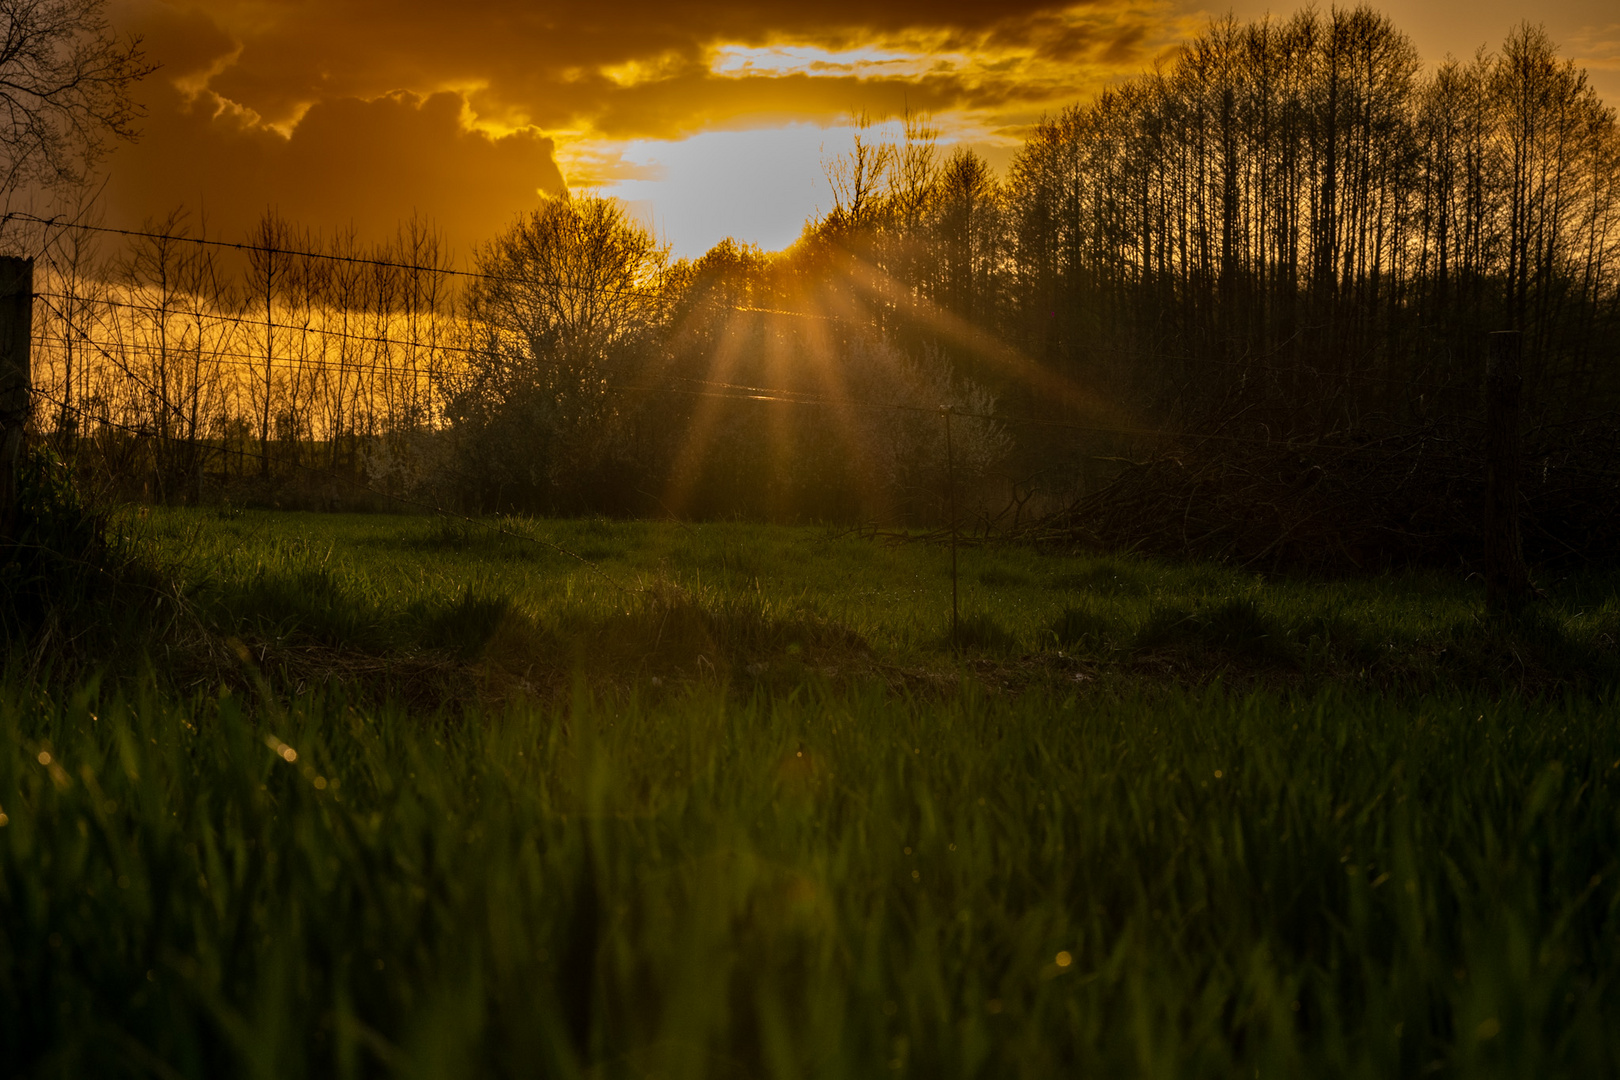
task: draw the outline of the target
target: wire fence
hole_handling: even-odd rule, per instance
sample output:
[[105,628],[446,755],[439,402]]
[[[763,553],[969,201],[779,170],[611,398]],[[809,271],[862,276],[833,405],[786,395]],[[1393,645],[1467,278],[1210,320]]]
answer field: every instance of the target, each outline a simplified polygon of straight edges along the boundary
[[[457,409],[481,377],[526,378],[554,397],[589,398],[587,418],[604,423],[634,413],[655,435],[699,443],[724,424],[703,410],[728,409],[723,420],[754,434],[731,453],[751,457],[776,428],[736,418],[751,409],[827,414],[800,427],[840,451],[851,450],[847,417],[864,414],[865,445],[911,455],[911,482],[924,485],[942,513],[962,471],[972,472],[1008,432],[1079,461],[1126,463],[1214,446],[1271,453],[1361,454],[1343,430],[1293,437],[1216,426],[1191,432],[1137,421],[1119,408],[1087,418],[1054,399],[1051,415],[1020,414],[964,392],[949,379],[863,379],[871,328],[855,314],[728,301],[724,296],[592,283],[544,273],[522,280],[451,266],[436,257],[419,261],[12,215],[46,230],[37,269],[32,340],[36,430],[81,454],[99,446],[103,479],[137,497],[196,499],[237,482],[303,479],[386,503],[473,519],[458,500],[485,481],[476,463],[456,458]],[[681,311],[721,335],[695,364],[670,361],[668,335],[635,361],[574,370],[552,341],[486,325],[465,307],[463,294],[434,283],[521,285],[557,303],[593,294]],[[69,235],[115,237],[134,246],[117,259],[95,261]],[[1562,477],[1602,483],[1612,471],[1566,454],[1555,466]],[[776,382],[782,354],[796,359],[799,373],[837,372],[811,389]],[[236,278],[203,255],[230,251],[250,264]],[[347,268],[360,275],[315,274],[310,267]],[[665,456],[681,456],[691,448],[670,443]]]
[[[351,473],[357,456],[390,451],[445,432],[452,400],[479,367],[499,366],[526,348],[538,369],[549,360],[535,343],[481,336],[451,298],[421,285],[422,278],[510,284],[513,279],[432,263],[12,215],[47,230],[35,309],[33,382],[49,405],[35,421],[61,438],[82,438],[96,430],[157,441],[145,456],[125,448],[125,460],[229,477],[233,458],[241,474],[253,462],[262,478],[285,468],[297,472],[321,449],[335,465],[342,442]],[[940,400],[895,400],[715,379],[665,369],[624,367],[595,377],[592,391],[601,398],[750,404],[790,408],[921,415],[946,410],[988,426],[1012,423],[1101,433],[1105,428],[1045,418],[1004,416],[942,395]],[[698,297],[697,311],[849,329],[845,316]],[[228,251],[257,261],[283,259],[279,290],[269,271],[237,288],[222,287],[216,267],[200,264],[183,251]],[[119,275],[82,263],[83,248],[57,243],[67,233],[115,237],[143,247],[123,258]],[[672,297],[658,290],[605,287],[543,275],[520,284],[567,298],[591,292],[669,303]],[[385,272],[400,280],[336,282],[296,271],[298,262]],[[1118,427],[1113,435],[1148,436],[1147,430]]]
[[[166,303],[106,295],[106,283],[97,282],[97,292],[73,294],[50,288],[36,289],[32,295],[63,328],[55,334],[36,328],[33,347],[45,361],[35,381],[49,386],[57,355],[75,340],[145,390],[157,389],[128,359],[131,355],[253,370],[295,369],[348,372],[414,378],[452,369],[445,358],[488,358],[492,348],[453,341],[457,327],[423,337],[348,330],[343,324],[363,321],[368,312],[321,310],[298,322],[197,304],[194,295]],[[608,392],[661,393],[820,408],[830,407],[932,413],[948,410],[954,415],[999,423],[1087,433],[1163,439],[1187,437],[1185,433],[1154,427],[1111,425],[965,409],[944,403],[933,405],[841,397],[788,388],[734,383],[691,376],[672,376],[677,381],[706,387],[702,390],[640,382],[603,383]],[[505,280],[477,271],[364,257],[69,222],[14,214],[18,218],[47,226],[130,238],[216,247],[247,254],[266,254],[476,280]],[[705,300],[707,306],[734,313],[767,315],[844,324],[849,316]],[[76,319],[64,309],[72,305],[93,312],[131,312],[150,317],[150,326],[125,329],[125,335],[111,341],[106,319]],[[401,353],[426,356],[423,363],[397,363],[382,359],[333,358],[332,343],[357,343],[377,356]],[[590,285],[546,280],[525,283],[578,292],[600,291],[668,300],[663,294],[629,290],[594,290]],[[249,334],[297,335],[297,346],[260,338],[253,346],[217,334],[220,325]],[[1279,440],[1205,432],[1197,440],[1279,444]],[[396,323],[410,318],[409,312],[384,317]],[[131,339],[130,333],[145,330],[146,339]],[[150,340],[160,332],[174,340]],[[210,339],[206,325],[216,328]]]

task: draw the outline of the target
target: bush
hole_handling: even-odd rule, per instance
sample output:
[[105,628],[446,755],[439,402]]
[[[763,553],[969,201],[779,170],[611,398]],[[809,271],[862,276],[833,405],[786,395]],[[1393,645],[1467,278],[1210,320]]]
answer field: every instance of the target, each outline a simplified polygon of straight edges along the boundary
[[8,642],[30,639],[48,623],[72,613],[82,613],[105,592],[109,565],[123,560],[107,541],[107,514],[90,508],[75,490],[64,464],[48,450],[40,449],[27,455],[19,472],[17,520],[11,535],[0,539],[0,593],[6,601],[0,612],[0,625]]
[[182,609],[176,588],[166,575],[138,554],[129,537],[113,529],[110,509],[83,497],[71,469],[48,448],[36,448],[27,455],[19,471],[18,515],[11,535],[0,540],[0,630],[10,661],[21,660],[33,674],[67,679],[89,664],[134,662],[152,641],[171,630]]

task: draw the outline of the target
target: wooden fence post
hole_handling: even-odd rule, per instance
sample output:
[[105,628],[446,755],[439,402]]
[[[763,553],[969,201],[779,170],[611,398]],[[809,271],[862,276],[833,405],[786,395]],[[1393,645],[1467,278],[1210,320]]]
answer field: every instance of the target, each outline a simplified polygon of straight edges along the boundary
[[17,523],[18,472],[21,461],[24,431],[30,412],[31,384],[30,350],[32,325],[32,259],[0,255],[0,538],[10,538]]
[[941,409],[944,418],[945,436],[947,456],[947,475],[950,525],[951,581],[952,590],[951,631],[952,648],[960,648],[958,589],[957,535],[958,531],[956,484],[951,424],[952,406],[946,406]]
[[1517,610],[1534,594],[1523,554],[1520,520],[1519,480],[1522,451],[1520,431],[1521,363],[1522,337],[1517,331],[1490,333],[1485,377],[1485,452],[1484,563],[1487,609],[1494,612]]

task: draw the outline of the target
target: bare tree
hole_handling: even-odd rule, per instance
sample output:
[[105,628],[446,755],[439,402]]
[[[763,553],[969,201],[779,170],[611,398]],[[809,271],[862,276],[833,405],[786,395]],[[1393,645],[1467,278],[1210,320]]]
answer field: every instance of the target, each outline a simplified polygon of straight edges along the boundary
[[278,383],[275,367],[278,341],[285,348],[275,316],[284,299],[288,286],[286,281],[295,258],[291,243],[292,226],[275,211],[267,211],[250,235],[248,253],[248,270],[245,299],[251,303],[254,315],[262,314],[263,336],[261,343],[263,360],[262,379],[249,381],[250,396],[257,410],[261,478],[269,478],[271,457],[272,416]]
[[892,145],[869,134],[879,121],[863,110],[852,118],[854,130],[851,149],[827,161],[823,167],[833,194],[834,208],[828,220],[836,226],[849,230],[861,230],[882,206],[883,183],[893,161],[894,149]]
[[[65,228],[43,246],[43,265],[37,270],[43,290],[56,294],[48,305],[36,305],[36,317],[42,317],[41,336],[42,351],[40,373],[49,372],[44,390],[56,397],[58,407],[54,425],[59,452],[68,453],[80,429],[78,399],[85,396],[86,374],[98,366],[95,346],[88,332],[106,292],[106,275],[99,249],[99,235],[89,229]],[[76,219],[99,225],[99,218],[91,207],[80,207]]]
[[117,139],[133,139],[142,110],[129,96],[134,83],[156,69],[145,60],[139,38],[115,34],[107,18],[107,0],[0,0],[0,189],[8,200],[24,184],[52,187],[82,183]]
[[323,383],[324,427],[330,450],[329,465],[335,469],[342,462],[345,467],[352,468],[358,447],[355,438],[361,427],[363,345],[360,332],[366,301],[367,269],[360,261],[364,252],[351,225],[332,238],[329,250],[333,258],[331,273],[327,280],[328,294],[323,316],[327,336],[336,338],[336,359],[326,367]]

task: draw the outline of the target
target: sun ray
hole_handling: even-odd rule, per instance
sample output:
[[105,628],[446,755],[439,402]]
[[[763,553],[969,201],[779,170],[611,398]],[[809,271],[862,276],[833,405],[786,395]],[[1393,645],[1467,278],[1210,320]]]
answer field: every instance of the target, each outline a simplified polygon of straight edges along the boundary
[[[693,396],[694,405],[689,423],[666,482],[664,504],[671,514],[681,515],[689,509],[689,501],[702,476],[716,428],[723,415],[725,401],[721,395]],[[727,381],[741,364],[748,335],[745,331],[753,320],[746,313],[737,312],[727,319],[719,334],[719,340],[711,358],[708,370],[711,379],[718,382]]]
[[[770,327],[761,359],[760,384],[766,387],[782,387],[792,390],[791,379],[781,376],[797,364],[803,354],[795,347],[794,336],[798,328],[791,316],[774,315],[767,317],[766,325]],[[800,414],[806,407],[786,404],[763,406],[771,410],[766,419],[767,447],[773,475],[786,475],[795,453],[795,434]]]
[[884,303],[903,316],[934,331],[954,345],[992,364],[1031,392],[1032,399],[1050,403],[1058,415],[1078,422],[1117,427],[1137,427],[1137,419],[1126,407],[1067,376],[1041,364],[977,326],[925,299],[914,295],[892,277],[852,254],[841,257],[840,275],[864,293]]
[[874,447],[868,438],[871,425],[851,393],[846,368],[853,345],[860,340],[858,334],[834,335],[833,327],[864,326],[870,317],[849,290],[819,290],[819,301],[811,314],[826,316],[806,320],[805,334],[807,341],[805,372],[826,402],[823,408],[832,431],[853,465],[853,476],[862,508],[871,516],[882,516],[892,509],[885,493],[868,465],[874,458]]

